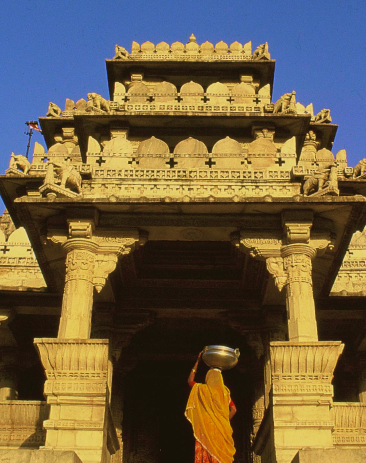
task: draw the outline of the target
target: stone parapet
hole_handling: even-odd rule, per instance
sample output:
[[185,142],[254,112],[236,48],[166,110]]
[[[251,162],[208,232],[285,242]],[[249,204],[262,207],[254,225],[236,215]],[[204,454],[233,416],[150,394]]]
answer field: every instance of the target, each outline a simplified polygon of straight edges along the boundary
[[334,420],[333,443],[336,447],[346,448],[349,447],[366,447],[366,403],[347,402],[343,403],[338,402],[333,404],[332,412],[332,416]]
[[44,445],[46,433],[43,427],[43,421],[48,418],[49,410],[49,406],[44,401],[28,401],[8,400],[0,402],[0,448],[15,449],[20,447],[25,448],[37,448]]
[[336,449],[332,448],[316,449],[308,449],[306,448],[299,451],[294,458],[291,463],[320,463],[324,462],[329,463],[342,463],[346,462],[353,463],[364,463],[366,460],[366,449]]
[[16,463],[84,463],[77,456],[74,451],[68,451],[46,450],[42,449],[38,450],[18,449],[16,450],[0,450],[0,463],[9,463],[7,462]]

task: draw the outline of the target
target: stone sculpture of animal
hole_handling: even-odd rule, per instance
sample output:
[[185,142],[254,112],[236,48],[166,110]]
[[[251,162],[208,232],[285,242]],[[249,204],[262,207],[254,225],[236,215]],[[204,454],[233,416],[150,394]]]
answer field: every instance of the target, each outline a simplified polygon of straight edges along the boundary
[[307,196],[310,194],[320,190],[324,187],[325,187],[329,177],[329,169],[328,169],[324,171],[313,175],[306,180],[303,187],[304,195]]
[[100,94],[94,93],[88,93],[87,96],[90,103],[91,101],[92,106],[100,110],[102,109],[108,112],[110,111],[110,102],[103,98]]
[[57,163],[53,162],[54,168],[54,173],[56,174],[56,178],[60,181],[60,186],[63,188],[68,188],[71,190],[76,190],[80,194],[82,193],[81,186],[82,181],[81,180],[81,176],[79,172],[71,165],[67,163]]
[[24,174],[28,174],[28,173],[30,169],[31,165],[29,161],[25,156],[21,155],[15,155],[13,152],[11,155],[10,165],[9,163],[9,168],[14,168],[14,167],[22,171]]
[[366,158],[362,158],[355,167],[353,173],[353,178],[355,178],[361,176],[366,170]]

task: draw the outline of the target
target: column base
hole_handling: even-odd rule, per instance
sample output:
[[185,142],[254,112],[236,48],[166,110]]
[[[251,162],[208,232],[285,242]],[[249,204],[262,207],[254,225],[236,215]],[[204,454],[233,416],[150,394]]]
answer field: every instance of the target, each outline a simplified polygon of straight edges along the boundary
[[87,340],[71,339],[35,339],[35,343],[40,355],[47,377],[44,390],[50,409],[49,419],[44,421],[43,425],[46,430],[45,450],[73,450],[83,463],[106,463],[110,461],[110,456],[118,450],[119,445],[109,406],[110,396],[111,363],[109,359],[108,340],[92,339]]
[[[333,388],[331,384],[335,366],[344,346],[339,342],[270,342],[271,364],[271,378],[272,382],[271,401],[256,437],[254,444],[255,453],[261,455],[262,463],[291,463],[299,450],[305,447],[326,449],[334,447],[333,441],[334,419],[331,409],[333,402]],[[318,461],[314,459],[314,463],[321,463],[328,460]]]

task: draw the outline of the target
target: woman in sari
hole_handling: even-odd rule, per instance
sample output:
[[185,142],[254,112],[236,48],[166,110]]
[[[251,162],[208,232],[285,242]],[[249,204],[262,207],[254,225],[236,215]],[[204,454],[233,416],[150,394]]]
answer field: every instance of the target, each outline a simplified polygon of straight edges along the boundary
[[230,391],[224,384],[221,371],[215,368],[210,369],[206,375],[205,384],[195,383],[194,379],[201,356],[201,352],[189,376],[188,381],[191,391],[186,408],[185,415],[192,425],[194,436],[196,440],[195,447],[195,463],[232,463],[235,451],[230,420],[236,413],[236,408],[230,397]]

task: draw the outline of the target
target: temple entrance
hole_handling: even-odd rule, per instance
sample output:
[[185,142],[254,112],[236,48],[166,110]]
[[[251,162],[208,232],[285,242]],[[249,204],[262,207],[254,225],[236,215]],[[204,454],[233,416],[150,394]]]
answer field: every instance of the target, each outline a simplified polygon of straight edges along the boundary
[[[252,380],[250,370],[251,354],[242,337],[227,327],[214,320],[185,320],[160,320],[135,336],[129,348],[125,350],[125,355],[135,360],[133,368],[122,376],[124,401],[122,426],[123,434],[123,460],[127,463],[189,463],[194,461],[194,440],[191,426],[183,414],[190,391],[187,382],[188,375],[194,363],[196,354],[207,344],[224,344],[240,348],[241,356],[238,367],[223,374],[225,383],[229,388],[238,411],[232,422],[236,452],[235,461],[245,463],[250,462],[250,437],[252,422],[251,412],[253,393]],[[196,378],[197,382],[203,382],[208,368],[201,363]]]

